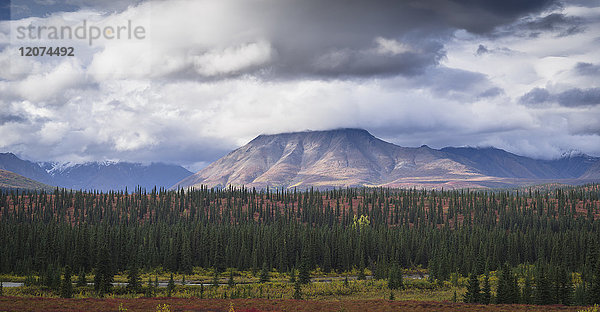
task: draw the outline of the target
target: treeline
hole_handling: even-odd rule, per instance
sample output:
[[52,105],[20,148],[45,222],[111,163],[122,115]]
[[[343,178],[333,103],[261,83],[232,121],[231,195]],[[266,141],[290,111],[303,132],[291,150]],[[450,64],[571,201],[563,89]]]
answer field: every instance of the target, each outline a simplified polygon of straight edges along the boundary
[[0,193],[0,272],[22,274],[45,272],[50,267],[71,267],[74,272],[92,272],[100,262],[105,263],[107,272],[123,272],[136,263],[144,270],[161,266],[173,272],[190,273],[194,266],[219,269],[260,270],[263,264],[282,272],[298,267],[303,256],[311,270],[318,267],[325,271],[346,271],[354,268],[369,267],[375,270],[377,265],[397,263],[404,268],[426,267],[433,279],[448,280],[453,272],[464,275],[499,270],[505,263],[512,267],[527,263],[560,268],[569,274],[576,272],[581,274],[581,286],[589,290],[598,281],[600,229],[600,186],[596,184],[573,188],[550,190],[529,189],[522,191],[439,191],[379,189],[308,190],[301,192],[294,190],[207,189],[170,191],[162,190],[105,193],[57,190],[53,193]]

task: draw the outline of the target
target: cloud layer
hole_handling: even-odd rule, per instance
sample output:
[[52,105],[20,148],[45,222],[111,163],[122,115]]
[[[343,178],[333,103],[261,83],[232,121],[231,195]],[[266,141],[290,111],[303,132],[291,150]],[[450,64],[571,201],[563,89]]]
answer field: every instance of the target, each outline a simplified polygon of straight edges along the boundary
[[[167,161],[198,169],[259,134],[310,129],[316,130],[343,127],[360,127],[397,144],[408,146],[495,146],[520,154],[541,158],[559,157],[562,152],[574,149],[600,156],[600,51],[600,3],[540,1],[498,1],[442,0],[414,1],[269,0],[175,1],[120,2],[116,1],[95,2],[47,1],[24,7],[26,1],[12,1],[12,21],[0,21],[0,148],[34,160],[80,161],[114,159],[133,161]],[[24,40],[14,38],[16,27],[70,25],[74,27],[85,21],[100,28],[132,24],[143,26],[149,36],[143,40],[99,40],[90,46],[86,40]],[[22,45],[74,45],[77,57],[24,57],[16,50]]]

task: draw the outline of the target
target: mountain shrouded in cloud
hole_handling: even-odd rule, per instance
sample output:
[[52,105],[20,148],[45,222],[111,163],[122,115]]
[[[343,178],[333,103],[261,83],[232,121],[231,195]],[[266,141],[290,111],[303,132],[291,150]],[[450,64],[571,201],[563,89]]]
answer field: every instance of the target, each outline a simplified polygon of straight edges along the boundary
[[[590,155],[600,155],[600,106],[598,102],[600,54],[600,1],[489,1],[451,0],[397,1],[288,0],[162,1],[36,1],[12,0],[9,7],[2,6],[0,30],[0,150],[33,160],[81,163],[110,160],[178,163],[195,172],[230,150],[240,146],[258,134],[351,127],[365,128],[386,140],[402,146],[494,146],[516,154],[545,159],[559,158],[563,152],[575,149]],[[140,26],[145,30],[144,40],[120,40],[101,38],[90,44],[88,40],[17,39],[18,27],[42,29],[52,26],[80,27],[85,20],[88,27]],[[75,57],[20,57],[18,47],[35,45],[74,46]]]

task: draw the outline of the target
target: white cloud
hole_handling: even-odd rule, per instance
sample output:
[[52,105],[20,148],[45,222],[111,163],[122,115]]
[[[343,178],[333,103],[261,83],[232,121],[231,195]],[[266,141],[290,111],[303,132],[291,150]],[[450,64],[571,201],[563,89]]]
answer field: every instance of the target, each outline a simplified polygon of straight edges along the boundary
[[[153,1],[130,7],[120,13],[103,13],[91,10],[52,15],[35,21],[41,26],[64,21],[74,24],[86,17],[99,26],[120,25],[130,20],[148,27],[148,39],[139,41],[100,40],[91,48],[79,41],[77,57],[49,59],[16,57],[8,47],[0,53],[0,91],[3,95],[0,109],[25,121],[0,124],[0,149],[18,152],[35,159],[73,160],[118,159],[137,161],[171,161],[197,168],[260,134],[311,129],[316,130],[343,127],[362,127],[383,138],[405,146],[493,145],[516,153],[545,158],[558,156],[562,151],[574,148],[600,156],[600,107],[571,108],[552,106],[532,108],[519,104],[519,97],[536,87],[547,88],[554,94],[574,87],[585,88],[599,87],[598,77],[579,75],[571,69],[579,62],[597,64],[600,57],[597,24],[591,24],[587,31],[563,37],[543,32],[536,37],[524,37],[515,33],[491,38],[457,30],[451,42],[440,40],[429,52],[438,56],[419,61],[418,71],[404,75],[405,55],[420,55],[424,45],[419,41],[382,33],[368,38],[363,45],[342,45],[331,48],[320,41],[315,53],[304,55],[302,43],[313,43],[293,28],[287,29],[291,38],[284,42],[268,21],[261,20],[240,1]],[[293,63],[299,73],[272,77],[262,72],[287,65],[295,52],[315,63]],[[330,76],[320,76],[301,66],[332,70]],[[585,17],[583,11],[567,5],[563,13]],[[480,43],[487,47],[487,53],[476,54]],[[391,59],[399,68],[387,72]],[[30,19],[16,22],[24,25],[34,20]],[[7,24],[0,23],[0,32]]]
[[271,60],[273,53],[271,46],[268,42],[258,41],[260,42],[250,43],[233,47],[229,47],[222,50],[212,50],[197,56],[193,57],[194,66],[196,71],[203,76],[214,76],[233,73],[256,66],[264,64]]
[[383,54],[388,54],[395,55],[404,53],[409,52],[414,52],[413,48],[409,45],[392,39],[387,39],[382,37],[378,37],[374,40],[377,45],[376,52]]

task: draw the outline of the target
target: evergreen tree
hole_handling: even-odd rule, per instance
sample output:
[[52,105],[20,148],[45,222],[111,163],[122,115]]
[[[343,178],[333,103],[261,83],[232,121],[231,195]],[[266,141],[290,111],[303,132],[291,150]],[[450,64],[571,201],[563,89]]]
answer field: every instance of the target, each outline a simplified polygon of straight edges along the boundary
[[71,279],[71,270],[70,266],[67,265],[64,270],[64,277],[61,286],[61,297],[64,298],[72,298],[73,294],[73,287]]
[[323,270],[326,274],[327,273],[331,272],[332,266],[331,255],[331,251],[327,243],[324,251],[323,266]]
[[215,269],[214,272],[212,284],[215,288],[219,286],[219,273],[217,269]]
[[302,292],[300,279],[297,279],[295,283],[294,284],[294,288],[293,299],[300,300],[302,299]]
[[112,292],[112,284],[114,275],[112,274],[110,255],[105,245],[98,253],[98,261],[96,267],[94,279],[94,288],[97,293],[101,296],[108,293]]
[[87,280],[85,270],[81,269],[79,273],[76,286],[79,287],[83,287],[87,286]]
[[298,275],[297,279],[300,283],[301,284],[307,284],[311,282],[310,275],[310,271],[309,267],[308,258],[303,256],[300,262]]
[[465,293],[463,301],[467,303],[478,303],[480,299],[480,290],[478,278],[475,269],[474,272],[469,275],[469,278],[467,288],[467,292]]
[[533,302],[533,295],[532,280],[530,272],[526,272],[524,276],[524,285],[521,297],[521,303],[526,304],[532,304]]
[[491,301],[491,286],[489,280],[489,272],[486,272],[483,283],[482,292],[480,296],[480,300],[479,302],[486,305],[490,303]]
[[128,273],[128,280],[126,288],[131,293],[139,293],[141,289],[141,281],[137,267],[134,263],[132,265]]
[[389,273],[388,282],[388,288],[392,290],[404,288],[403,282],[402,269],[400,268],[398,264],[394,264],[391,268]]
[[535,303],[539,305],[544,305],[551,304],[553,300],[552,295],[551,284],[548,279],[547,272],[544,266],[540,264],[537,268],[535,279],[535,286],[536,286],[534,294],[535,299]]
[[154,285],[152,280],[150,276],[148,278],[147,287],[146,287],[144,296],[147,297],[152,297],[154,294]]
[[375,264],[375,267],[373,271],[373,277],[375,280],[379,280],[384,279],[387,277],[388,269],[386,263],[382,260],[381,256]]
[[364,280],[366,279],[365,272],[365,267],[364,260],[362,257],[361,259],[358,274],[357,279],[360,280]]
[[600,258],[599,258],[596,263],[595,267],[588,292],[588,300],[590,304],[600,304]]
[[168,281],[167,289],[168,297],[171,297],[173,292],[175,289],[175,283],[173,277],[173,273],[171,273],[170,276],[169,283]]
[[262,268],[261,270],[259,283],[265,283],[270,281],[269,271],[267,267],[267,263],[265,262],[263,262]]
[[558,271],[558,276],[557,280],[558,284],[557,286],[558,290],[558,303],[565,305],[571,305],[573,300],[573,283],[571,278],[571,274],[568,273],[564,266],[561,266]]
[[233,269],[231,269],[230,272],[230,274],[228,282],[228,286],[231,288],[233,288],[235,286],[234,275]]
[[519,291],[516,278],[512,272],[510,267],[508,263],[505,263],[503,266],[498,279],[497,294],[497,303],[502,304],[511,304],[519,302]]
[[293,284],[294,283],[296,282],[296,271],[293,267],[289,274],[290,278],[289,277],[289,282]]

